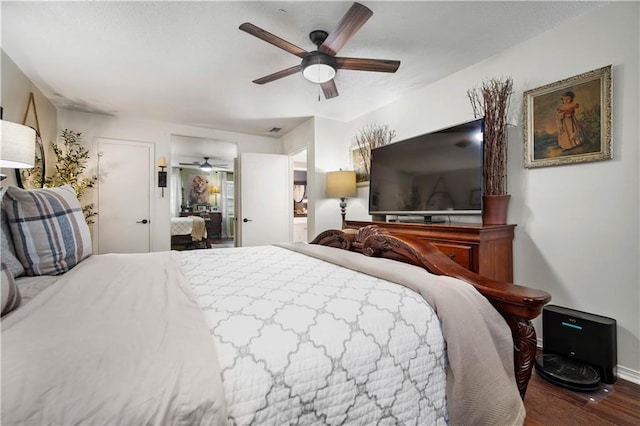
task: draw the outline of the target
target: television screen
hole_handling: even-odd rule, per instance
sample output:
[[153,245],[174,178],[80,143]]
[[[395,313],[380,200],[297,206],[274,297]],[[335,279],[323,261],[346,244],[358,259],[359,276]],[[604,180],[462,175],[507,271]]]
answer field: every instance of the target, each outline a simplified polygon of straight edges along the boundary
[[424,216],[480,214],[482,209],[483,141],[483,118],[383,146],[372,150],[371,157],[369,206],[369,213],[373,215],[415,215]]

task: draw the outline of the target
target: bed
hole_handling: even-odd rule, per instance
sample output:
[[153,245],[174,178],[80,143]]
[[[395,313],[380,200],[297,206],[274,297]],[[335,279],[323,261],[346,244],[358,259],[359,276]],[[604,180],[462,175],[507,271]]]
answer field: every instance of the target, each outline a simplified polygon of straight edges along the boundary
[[185,217],[173,217],[170,222],[171,236],[171,249],[178,250],[194,248],[210,248],[207,238],[208,237],[205,223],[205,219],[199,216],[187,216]]
[[[270,246],[136,254],[87,255],[87,250],[66,250],[77,259],[66,271],[17,277],[13,281],[19,289],[23,280],[30,280],[29,300],[2,318],[2,424],[522,424],[525,415],[522,400],[531,370],[536,337],[530,322],[550,299],[546,292],[489,280],[462,269],[426,242],[400,235],[392,236],[375,227],[365,227],[356,232],[335,230],[323,232],[310,244],[292,243]],[[33,226],[34,220],[20,221],[35,210],[2,207],[8,216],[11,249],[23,263],[21,226]],[[75,213],[74,227],[82,228],[75,205],[64,209]],[[32,271],[39,267],[27,263],[25,270]]]

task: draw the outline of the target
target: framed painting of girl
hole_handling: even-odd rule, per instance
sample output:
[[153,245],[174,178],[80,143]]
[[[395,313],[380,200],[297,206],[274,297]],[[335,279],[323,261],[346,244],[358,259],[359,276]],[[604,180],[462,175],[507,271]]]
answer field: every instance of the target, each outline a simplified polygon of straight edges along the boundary
[[525,91],[523,103],[524,119],[524,166],[528,168],[560,165],[612,159],[611,135],[612,99],[612,90],[611,65],[605,67],[591,71],[531,90]]

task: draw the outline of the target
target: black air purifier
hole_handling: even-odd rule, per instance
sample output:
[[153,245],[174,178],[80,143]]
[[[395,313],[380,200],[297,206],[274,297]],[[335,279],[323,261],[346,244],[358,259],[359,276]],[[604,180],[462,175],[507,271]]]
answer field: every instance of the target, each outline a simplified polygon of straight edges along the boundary
[[580,391],[589,391],[598,389],[600,379],[607,384],[613,384],[615,380],[613,370],[617,362],[617,351],[616,320],[610,318],[553,305],[543,307],[543,354],[536,357],[535,367],[539,374],[546,379],[561,386]]

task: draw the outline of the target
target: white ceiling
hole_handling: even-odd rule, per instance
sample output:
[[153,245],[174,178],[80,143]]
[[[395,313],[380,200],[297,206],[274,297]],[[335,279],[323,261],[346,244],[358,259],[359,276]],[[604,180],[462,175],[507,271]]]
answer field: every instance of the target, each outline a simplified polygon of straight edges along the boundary
[[[250,22],[306,50],[315,50],[307,34],[316,29],[331,31],[352,3],[343,1],[285,2],[202,1],[198,2],[11,2],[2,0],[2,49],[58,108],[144,118],[259,135],[281,136],[311,115],[347,121],[390,102],[401,96],[545,31],[595,6],[598,2],[553,2],[521,1],[507,2],[363,1],[375,14],[339,52],[339,56],[400,60],[402,64],[395,74],[340,71],[335,79],[340,96],[329,101],[320,96],[319,88],[298,74],[261,86],[251,83],[254,79],[299,64],[299,58],[239,30],[240,23]],[[275,135],[268,132],[274,126],[283,130]]]

